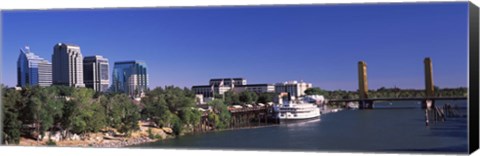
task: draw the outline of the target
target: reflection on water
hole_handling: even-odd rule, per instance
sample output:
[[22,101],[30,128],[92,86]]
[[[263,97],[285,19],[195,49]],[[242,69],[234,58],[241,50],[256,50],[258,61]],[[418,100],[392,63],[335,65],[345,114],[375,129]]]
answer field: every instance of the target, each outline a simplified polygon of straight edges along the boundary
[[[395,102],[389,101],[384,101],[380,102],[374,102],[374,108],[386,108],[390,109],[393,108],[410,109],[414,109],[421,108],[422,104],[420,101],[399,101]],[[435,106],[441,107],[446,104],[448,104],[456,106],[459,108],[465,109],[467,108],[467,104],[465,100],[439,100],[435,101]]]
[[285,126],[290,127],[300,127],[310,124],[319,122],[322,120],[319,118],[316,119],[308,120],[297,121],[291,122],[284,124]]
[[319,118],[317,119],[307,120],[297,121],[286,123],[281,123],[283,124],[279,126],[283,126],[287,128],[287,130],[294,131],[298,131],[296,130],[300,128],[303,129],[306,127],[308,127],[308,125],[319,124],[319,122],[322,120]]
[[[401,152],[406,151],[415,152],[466,153],[468,149],[467,138],[467,118],[463,117],[457,118],[449,118],[444,122],[438,122],[426,127],[424,121],[424,112],[416,102],[399,102],[401,103],[385,104],[388,107],[401,108],[402,106],[408,108],[412,107],[416,109],[384,109],[362,110],[346,110],[335,113],[323,114],[320,119],[297,123],[282,124],[275,126],[261,128],[236,130],[190,135],[175,139],[134,146],[137,147],[174,148],[219,149],[275,150],[326,151],[388,151]],[[457,104],[466,107],[466,100],[461,101],[455,101],[437,102],[437,106],[443,103]],[[460,109],[460,112],[466,114],[467,109]],[[378,107],[386,107],[381,104],[377,104]]]

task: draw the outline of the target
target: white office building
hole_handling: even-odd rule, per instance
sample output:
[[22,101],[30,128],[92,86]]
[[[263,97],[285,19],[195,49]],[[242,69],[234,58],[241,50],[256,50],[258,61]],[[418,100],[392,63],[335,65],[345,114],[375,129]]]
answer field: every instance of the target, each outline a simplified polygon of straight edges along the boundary
[[289,93],[291,97],[297,98],[305,95],[305,90],[312,87],[312,84],[310,83],[301,82],[293,81],[287,81],[289,82],[277,83],[275,85],[275,92],[278,93],[285,92]]
[[193,86],[192,89],[196,94],[202,94],[204,98],[209,97],[214,97],[217,95],[222,95],[226,92],[231,90],[232,91],[236,93],[239,93],[245,91],[249,91],[258,93],[271,92],[275,92],[275,85],[271,84],[247,84],[247,80],[243,78],[215,78],[217,79],[212,79],[209,81],[209,85],[203,85]]
[[275,86],[272,84],[248,84],[246,85],[239,85],[234,87],[233,91],[237,93],[244,92],[242,91],[247,91],[259,93],[271,92],[275,92]]

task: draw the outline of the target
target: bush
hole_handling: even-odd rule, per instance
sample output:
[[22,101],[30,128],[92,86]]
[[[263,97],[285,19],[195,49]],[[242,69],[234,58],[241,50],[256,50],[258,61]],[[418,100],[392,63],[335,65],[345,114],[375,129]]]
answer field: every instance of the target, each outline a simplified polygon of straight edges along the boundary
[[153,134],[152,130],[150,128],[147,130],[148,136],[150,139],[162,139],[162,137],[158,134]]
[[148,136],[150,139],[154,139],[155,136],[153,134],[151,129],[150,128],[147,130]]
[[56,142],[50,139],[46,142],[47,147],[48,146],[56,146]]
[[183,129],[183,126],[180,120],[175,120],[173,124],[173,125],[172,129],[175,135],[178,136],[180,135]]

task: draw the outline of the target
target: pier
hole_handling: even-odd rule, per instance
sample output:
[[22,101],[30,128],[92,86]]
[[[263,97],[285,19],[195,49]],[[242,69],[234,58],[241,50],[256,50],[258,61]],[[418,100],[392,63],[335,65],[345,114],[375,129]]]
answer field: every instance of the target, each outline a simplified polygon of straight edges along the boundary
[[[265,105],[267,106],[259,106],[247,107],[237,108],[229,107],[229,111],[231,115],[231,119],[229,124],[229,128],[235,128],[250,127],[263,125],[271,123],[277,123],[273,120],[272,120],[270,115],[272,114],[272,108],[273,107]],[[212,128],[213,126],[210,121],[209,123],[208,116],[208,112],[204,112],[202,116],[201,123],[196,129],[198,130],[196,131],[201,131],[205,132],[210,130],[209,127]],[[203,108],[208,108],[208,105],[204,104],[205,105],[199,105],[196,107]]]
[[229,109],[229,110],[231,114],[231,119],[230,128],[246,127],[257,126],[263,124],[268,124],[269,122],[269,115],[271,115],[272,108],[268,106],[253,106],[255,107],[237,108],[233,108]]

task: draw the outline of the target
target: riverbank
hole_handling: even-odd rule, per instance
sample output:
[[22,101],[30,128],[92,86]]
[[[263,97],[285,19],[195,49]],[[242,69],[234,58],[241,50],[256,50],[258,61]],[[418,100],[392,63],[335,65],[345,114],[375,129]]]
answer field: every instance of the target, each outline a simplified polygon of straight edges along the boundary
[[[159,141],[161,139],[151,139],[147,137],[140,137],[138,138],[127,138],[119,140],[103,140],[99,141],[81,140],[64,140],[56,142],[54,146],[67,147],[103,147],[107,148],[111,147],[115,148],[118,147],[122,147],[140,144]],[[48,141],[40,141],[38,142],[34,140],[22,137],[20,140],[20,146],[49,146]]]
[[[87,134],[87,137],[81,138],[77,136],[66,139],[58,139],[58,137],[51,137],[50,139],[54,142],[55,146],[68,147],[89,147],[112,148],[126,147],[131,146],[155,142],[163,140],[175,138],[176,137],[173,133],[172,129],[168,128],[159,128],[150,126],[150,122],[139,121],[140,130],[133,132],[130,136],[114,135],[105,132],[91,133]],[[248,129],[263,128],[275,126],[278,126],[278,124],[270,123],[266,124],[264,123],[260,124],[256,124],[252,122],[251,126],[235,127],[224,129],[213,129],[210,127],[204,127],[205,131],[195,131],[191,128],[187,128],[180,136],[197,134],[226,131]],[[43,140],[38,141],[33,139],[22,137],[20,141],[19,145],[24,146],[47,146],[52,144],[46,136]],[[321,109],[321,114],[323,115],[337,112],[343,110],[338,108],[330,108]]]
[[[141,144],[145,144],[159,141],[172,139],[176,137],[173,132],[170,128],[157,128],[149,126],[149,124],[145,122],[140,122],[140,130],[133,132],[129,137],[117,136],[111,136],[106,133],[89,133],[88,136],[83,139],[78,138],[72,139],[57,140],[53,139],[55,145],[51,146],[70,147],[88,147],[111,148],[116,148],[132,146]],[[191,129],[189,129],[179,135],[181,136],[199,134],[214,132],[229,131],[234,130],[249,129],[262,128],[276,126],[279,124],[261,124],[259,125],[255,125],[243,127],[239,127],[223,129],[216,129],[206,128],[209,130],[200,132],[199,131],[195,132]],[[42,140],[37,141],[30,138],[21,137],[19,145],[22,146],[49,146],[49,139],[46,137]]]
[[[51,138],[45,137],[41,140],[36,140],[29,138],[21,137],[19,145],[24,146],[46,146],[50,145],[66,147],[122,147],[146,143],[159,141],[160,140],[174,138],[172,129],[168,128],[158,128],[150,126],[149,122],[140,121],[139,124],[140,129],[138,131],[132,132],[130,136],[119,135],[106,132],[89,133],[84,137],[80,137],[75,135],[70,138],[60,139],[58,133],[49,137]],[[112,129],[106,130],[108,131],[116,133],[116,130]]]

